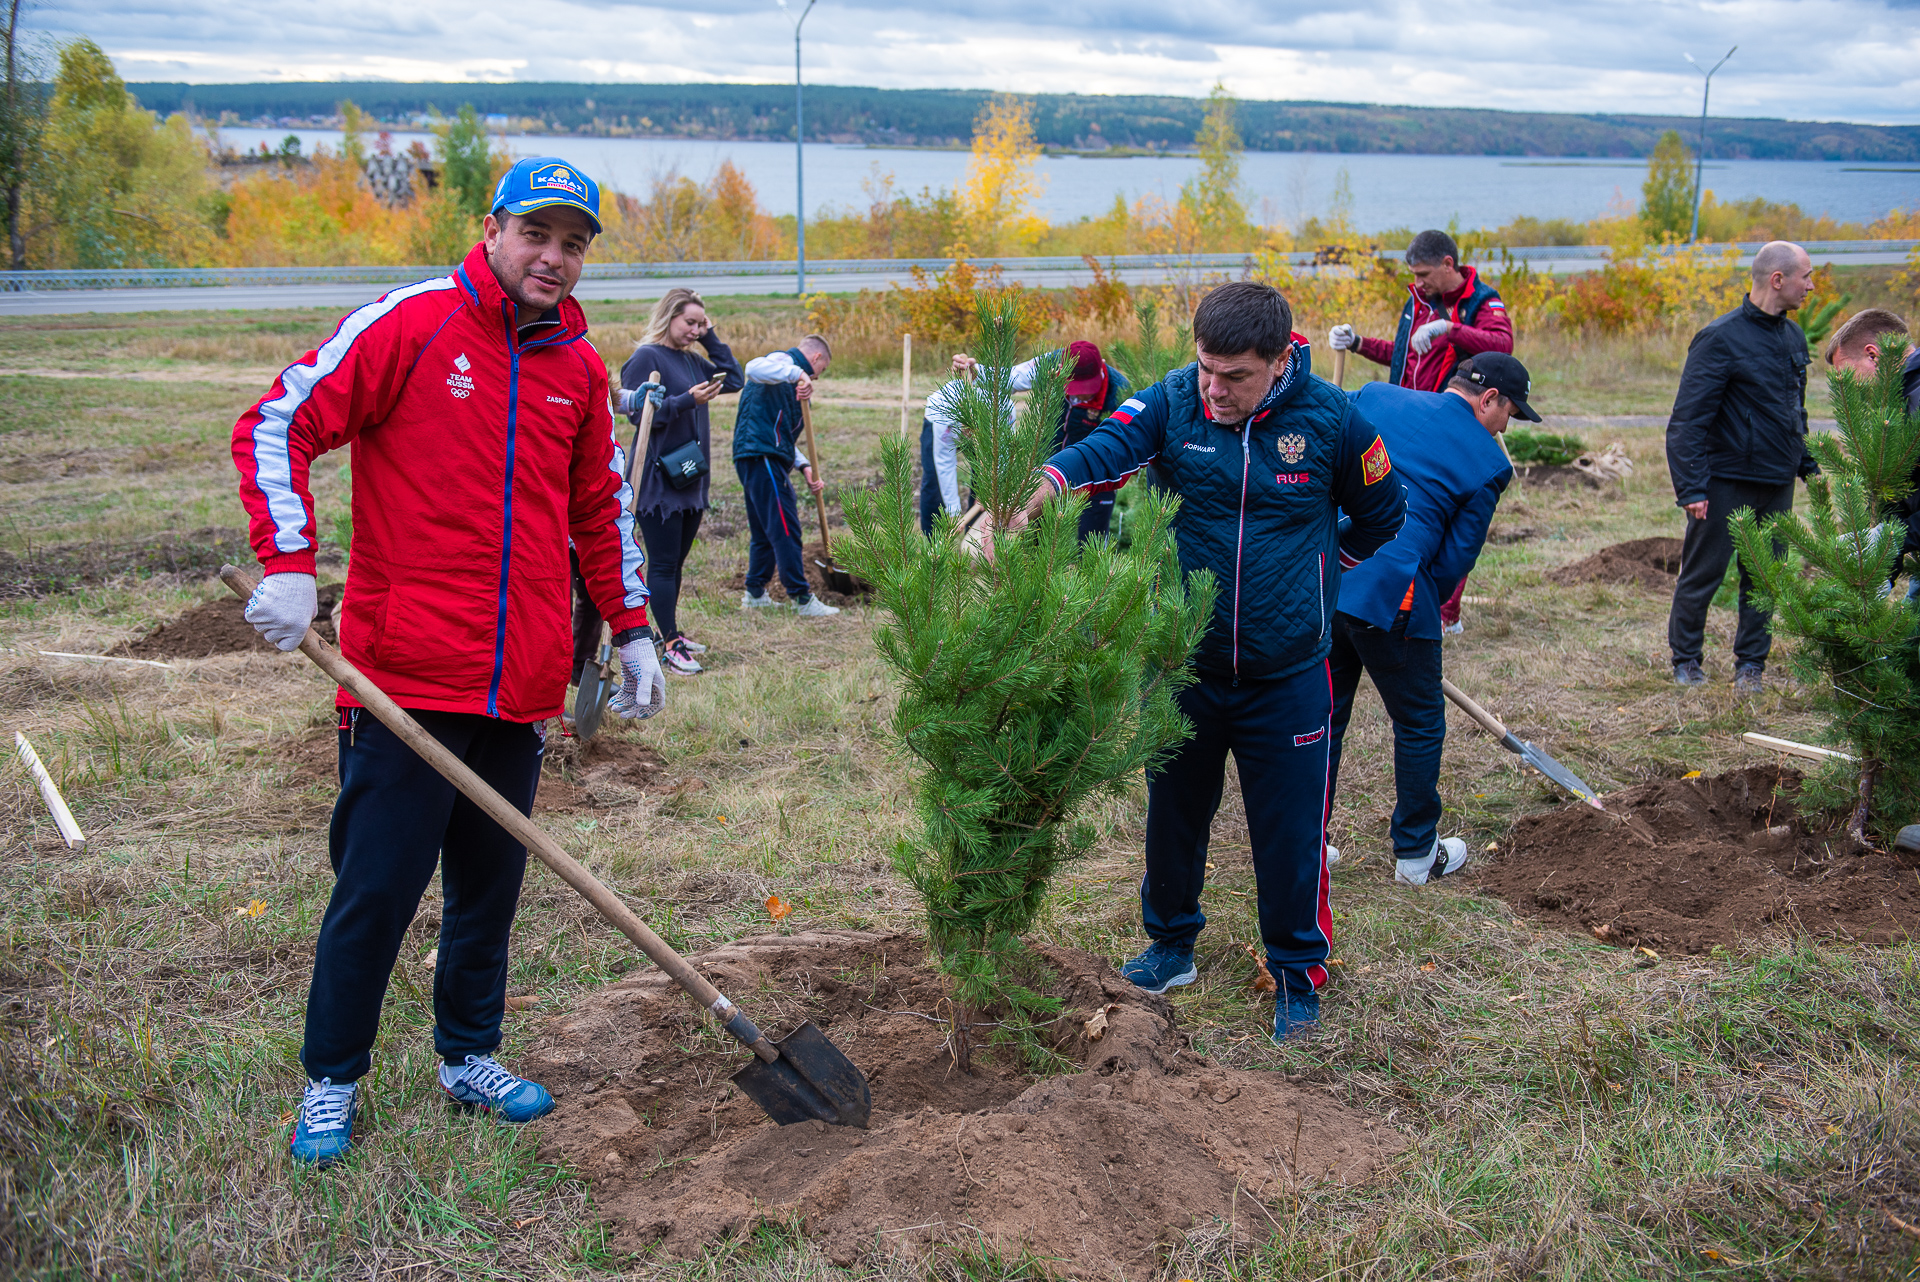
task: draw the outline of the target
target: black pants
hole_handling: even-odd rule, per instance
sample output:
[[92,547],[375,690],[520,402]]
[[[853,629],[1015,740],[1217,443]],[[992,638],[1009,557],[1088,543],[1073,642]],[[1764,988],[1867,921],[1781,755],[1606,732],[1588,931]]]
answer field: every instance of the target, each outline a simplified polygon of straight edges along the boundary
[[1394,737],[1394,779],[1397,799],[1390,836],[1397,859],[1423,858],[1432,852],[1443,808],[1437,787],[1445,733],[1445,698],[1442,688],[1441,641],[1409,639],[1401,632],[1383,630],[1338,611],[1334,614],[1329,662],[1333,702],[1328,794],[1330,803],[1337,780],[1344,735],[1349,724],[1362,672],[1370,676],[1392,721]]
[[766,456],[754,456],[735,460],[736,472],[741,480],[750,529],[750,546],[745,588],[756,597],[761,595],[777,570],[789,600],[799,604],[811,598],[811,592],[804,568],[802,526],[787,466]]
[[920,521],[923,534],[931,534],[936,517],[944,505],[934,462],[934,429],[929,419],[923,418],[920,441],[922,480],[920,496]]
[[[1792,510],[1795,484],[1771,485],[1715,478],[1707,482],[1708,512],[1704,519],[1688,519],[1683,544],[1681,566],[1672,601],[1668,630],[1672,662],[1701,661],[1709,605],[1724,579],[1734,549],[1729,528],[1729,517],[1740,508],[1752,508],[1758,517]],[[1744,563],[1739,570],[1739,614],[1734,646],[1735,666],[1750,664],[1764,666],[1771,647],[1770,616],[1751,605],[1752,580]],[[1784,550],[1776,543],[1776,556]]]
[[[306,1016],[302,1061],[310,1078],[353,1082],[368,1072],[385,992],[406,931],[435,869],[441,867],[443,898],[434,983],[435,1048],[446,1062],[460,1064],[468,1054],[489,1054],[498,1047],[506,991],[509,935],[526,864],[526,850],[368,712],[354,710],[339,735],[340,793],[332,815],[329,850],[336,881],[320,930]],[[542,727],[474,715],[414,710],[415,720],[523,813],[530,813],[540,773],[544,744]]]
[[640,514],[636,519],[642,535],[647,561],[645,576],[649,590],[648,611],[662,638],[671,641],[682,634],[677,625],[677,604],[683,566],[694,544],[703,514],[700,510],[685,510],[668,514]]
[[1325,982],[1331,923],[1324,836],[1328,786],[1330,691],[1327,666],[1319,664],[1277,681],[1235,681],[1207,674],[1177,695],[1179,706],[1195,730],[1165,764],[1147,774],[1149,803],[1141,893],[1145,931],[1153,940],[1190,948],[1207,921],[1200,905],[1211,824],[1222,796],[1226,756],[1231,750],[1238,769],[1257,884],[1259,925],[1270,967],[1291,992],[1307,994]]

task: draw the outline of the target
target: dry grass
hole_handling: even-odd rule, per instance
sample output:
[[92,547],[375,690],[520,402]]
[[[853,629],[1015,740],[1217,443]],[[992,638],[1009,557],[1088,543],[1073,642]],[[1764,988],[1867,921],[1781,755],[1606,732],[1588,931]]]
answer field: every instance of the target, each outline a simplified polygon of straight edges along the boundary
[[[223,590],[203,576],[154,570],[92,576],[76,591],[0,602],[0,709],[54,767],[93,843],[79,856],[61,848],[23,771],[9,760],[0,792],[0,1271],[21,1277],[529,1277],[992,1279],[1032,1276],[1037,1262],[959,1251],[919,1269],[877,1259],[851,1273],[830,1267],[791,1226],[771,1225],[687,1264],[612,1258],[581,1179],[538,1161],[527,1135],[444,1113],[432,1084],[428,971],[436,898],[430,892],[389,994],[359,1156],[324,1177],[291,1170],[282,1154],[312,942],[328,893],[329,689],[299,656],[221,657],[158,670],[41,659],[28,649],[98,651]],[[1920,1246],[1889,1217],[1920,1223],[1920,1116],[1906,1067],[1920,1042],[1920,963],[1913,946],[1862,950],[1781,938],[1658,964],[1514,919],[1498,902],[1450,889],[1405,894],[1389,884],[1390,735],[1376,701],[1361,699],[1334,816],[1337,958],[1321,1036],[1281,1051],[1269,1044],[1239,946],[1255,936],[1243,812],[1233,787],[1216,825],[1200,983],[1177,994],[1179,1013],[1207,1053],[1305,1077],[1405,1128],[1416,1144],[1389,1175],[1360,1190],[1310,1190],[1274,1207],[1271,1240],[1238,1246],[1203,1226],[1170,1258],[1167,1277],[1524,1278],[1899,1276]],[[609,733],[659,750],[682,790],[644,796],[555,763],[592,805],[542,820],[683,948],[771,929],[760,901],[774,890],[798,906],[786,925],[912,926],[916,905],[886,860],[912,809],[884,730],[894,699],[859,610],[821,624],[743,616],[730,583],[746,553],[721,408],[715,510],[689,569],[683,624],[711,647],[708,675],[674,683],[666,717]],[[1737,734],[1752,727],[1801,738],[1811,724],[1790,687],[1740,705],[1724,687],[1730,615],[1712,619],[1708,691],[1682,695],[1665,678],[1664,600],[1631,588],[1552,586],[1543,572],[1621,539],[1677,531],[1655,425],[1586,423],[1591,441],[1622,440],[1639,469],[1619,491],[1514,491],[1469,590],[1499,603],[1468,609],[1468,634],[1448,644],[1449,675],[1597,785],[1613,786],[1751,761]],[[16,378],[0,382],[0,548],[16,556],[241,524],[224,441],[251,392],[225,383]],[[0,367],[114,368],[188,358],[233,371],[289,359],[336,318],[301,316],[101,318],[55,332],[44,322],[0,326]],[[552,878],[532,873],[515,932],[510,992],[540,997],[534,1013],[508,1015],[508,1061],[543,1017],[635,964],[627,945]],[[1137,949],[1142,797],[1101,803],[1102,847],[1061,880],[1042,933],[1117,958]],[[1684,343],[1526,349],[1556,414],[1658,413]],[[1445,829],[1484,846],[1521,814],[1560,803],[1461,718],[1454,721],[1444,767]],[[871,475],[898,413],[830,401],[889,401],[899,384],[884,375],[829,379],[818,425],[830,481],[855,485]],[[800,320],[791,300],[723,300],[714,309],[742,354],[790,343]],[[616,364],[645,310],[639,304],[589,308]],[[346,491],[331,467],[320,468],[323,531]]]

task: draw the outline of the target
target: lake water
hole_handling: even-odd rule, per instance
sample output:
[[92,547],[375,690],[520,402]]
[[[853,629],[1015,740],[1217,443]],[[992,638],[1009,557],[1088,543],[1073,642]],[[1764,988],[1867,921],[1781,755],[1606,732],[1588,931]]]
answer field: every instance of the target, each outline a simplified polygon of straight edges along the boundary
[[[1585,220],[1637,204],[1646,166],[1643,161],[1455,156],[1247,152],[1242,159],[1242,178],[1259,221],[1292,225],[1329,212],[1340,172],[1349,175],[1355,224],[1364,229],[1443,226],[1456,219],[1462,228],[1499,226],[1520,215]],[[795,154],[791,143],[513,136],[505,140],[515,155],[555,154],[568,159],[607,186],[632,194],[644,192],[651,177],[676,170],[702,180],[728,158],[747,175],[770,212],[791,215],[795,206]],[[1709,161],[1705,182],[1721,201],[1759,196],[1848,222],[1872,222],[1895,208],[1920,206],[1920,171],[1884,165],[1790,161]],[[1050,157],[1036,163],[1045,185],[1040,211],[1055,222],[1103,214],[1120,193],[1130,202],[1152,192],[1170,200],[1198,169],[1198,161],[1183,157],[1098,158]],[[969,155],[962,151],[904,150],[808,144],[805,150],[807,204],[810,211],[866,205],[864,186],[877,174],[892,173],[897,192],[955,187],[964,174]],[[221,132],[225,143],[243,151],[296,134],[309,152],[317,143],[337,148],[342,135],[331,131],[228,128]],[[430,134],[395,133],[399,148],[418,138],[432,144]]]

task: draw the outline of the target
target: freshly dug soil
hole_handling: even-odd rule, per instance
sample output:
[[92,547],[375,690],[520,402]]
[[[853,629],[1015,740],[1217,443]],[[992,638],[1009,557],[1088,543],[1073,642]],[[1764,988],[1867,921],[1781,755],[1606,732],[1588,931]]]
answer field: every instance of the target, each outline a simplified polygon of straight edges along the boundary
[[1526,485],[1554,488],[1584,488],[1597,490],[1604,487],[1605,482],[1589,473],[1570,466],[1539,464],[1515,466],[1516,480]]
[[1674,587],[1680,565],[1682,540],[1669,537],[1654,537],[1634,540],[1610,546],[1588,557],[1546,574],[1549,581],[1565,585],[1600,583],[1635,584],[1669,594]]
[[[863,603],[867,597],[864,593],[848,594],[835,591],[828,586],[825,573],[820,564],[827,559],[820,543],[816,541],[804,544],[803,553],[806,574],[812,594],[831,605],[844,606]],[[743,592],[745,588],[745,570],[742,562],[742,568],[727,577],[722,586],[729,592]],[[777,573],[766,587],[767,594],[775,600],[785,602],[788,597]]]
[[[839,930],[751,938],[702,955],[694,961],[763,1026],[787,1030],[810,1016],[867,1074],[875,1104],[868,1131],[810,1123],[778,1128],[727,1081],[746,1054],[722,1040],[662,973],[652,970],[597,994],[548,1024],[522,1059],[523,1070],[555,1089],[558,1110],[540,1123],[542,1160],[569,1160],[592,1180],[596,1205],[613,1221],[615,1250],[636,1252],[655,1242],[677,1259],[764,1220],[797,1220],[837,1265],[874,1253],[919,1255],[942,1241],[1037,1252],[1067,1276],[1148,1278],[1165,1247],[1194,1225],[1216,1220],[1261,1237],[1272,1227],[1262,1202],[1312,1183],[1365,1181],[1406,1144],[1388,1125],[1272,1073],[1222,1068],[1187,1048],[1165,999],[1140,993],[1098,958],[1065,948],[1041,952],[1057,978],[1046,987],[1067,1004],[1056,1049],[1080,1069],[1039,1079],[1021,1070],[1006,1051],[975,1055],[975,1076],[959,1074],[946,1050],[944,989],[919,938]],[[1096,1041],[1085,1032],[1091,1013],[1104,1010],[1109,1024]]]
[[[246,651],[275,652],[275,647],[263,638],[244,617],[245,601],[230,595],[210,600],[159,626],[143,638],[121,644],[110,653],[149,659],[198,658]],[[321,637],[331,644],[338,644],[331,614],[340,597],[340,585],[321,586],[318,593],[319,613],[314,623]]]
[[1920,887],[1913,864],[1890,854],[1855,851],[1845,834],[1810,831],[1794,807],[1802,776],[1789,767],[1758,765],[1719,776],[1653,782],[1605,797],[1606,815],[1580,803],[1516,823],[1503,853],[1480,873],[1479,885],[1506,901],[1517,913],[1585,930],[1610,943],[1694,954],[1770,930],[1783,929],[1848,941],[1882,944],[1910,938],[1920,927]]

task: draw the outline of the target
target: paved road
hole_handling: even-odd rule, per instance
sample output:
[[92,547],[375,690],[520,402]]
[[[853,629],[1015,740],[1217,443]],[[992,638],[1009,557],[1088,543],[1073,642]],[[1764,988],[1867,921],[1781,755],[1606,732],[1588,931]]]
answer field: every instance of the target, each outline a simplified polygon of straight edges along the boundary
[[[315,308],[345,311],[378,297],[398,282],[350,284],[192,287],[0,292],[0,316],[168,311]],[[576,289],[576,298],[593,301],[652,300],[673,286],[684,285],[712,295],[791,295],[794,283],[790,275],[691,275],[681,278],[670,277],[586,280]],[[813,274],[808,283],[812,290],[847,293],[911,283],[909,272]],[[1084,286],[1092,281],[1086,270],[1008,271],[1007,280],[1053,288]],[[1815,262],[1854,266],[1900,264],[1907,258],[1900,252],[1816,252]],[[1123,268],[1113,274],[1132,285],[1166,284],[1176,273],[1164,267]],[[1528,256],[1534,270],[1556,274],[1595,269],[1593,258],[1557,259]]]

